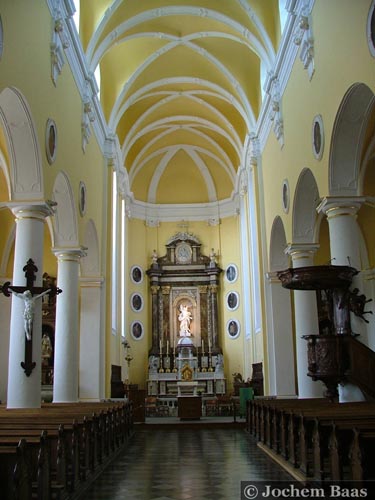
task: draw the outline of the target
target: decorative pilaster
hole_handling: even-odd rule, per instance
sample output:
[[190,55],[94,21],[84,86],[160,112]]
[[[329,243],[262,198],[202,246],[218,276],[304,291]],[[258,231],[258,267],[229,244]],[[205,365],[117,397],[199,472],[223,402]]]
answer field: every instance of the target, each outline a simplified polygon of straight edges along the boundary
[[79,401],[99,401],[105,397],[105,370],[103,353],[105,344],[103,322],[103,301],[104,297],[103,288],[104,278],[101,276],[89,276],[80,278],[80,333],[79,338],[80,346],[79,353],[80,357],[79,362]]
[[[218,327],[218,302],[217,298],[218,286],[216,285],[210,285],[210,301],[211,305],[210,309],[211,319],[211,329],[212,347],[211,351],[213,355],[220,353],[222,352],[219,346]],[[210,335],[209,338],[210,340]]]
[[159,286],[153,284],[150,288],[151,292],[151,296],[152,318],[152,345],[150,350],[149,355],[154,355],[154,356],[158,355],[159,350],[158,333],[158,296]]
[[[169,286],[162,286],[161,290],[162,296],[163,309],[161,313],[162,322],[161,325],[161,329],[163,333],[162,338],[167,339],[165,340],[170,340],[170,344],[172,347],[173,343],[172,338],[170,338],[169,317],[169,303],[171,287]],[[166,343],[163,344],[166,345]],[[168,354],[170,353],[165,353]]]
[[[294,354],[294,344],[292,323],[291,310],[291,296],[289,291],[283,288],[276,272],[270,272],[266,274],[268,290],[267,334],[269,373],[269,380],[270,394],[280,397],[295,397],[296,393],[296,388]],[[279,318],[283,318],[281,322]]]
[[[41,404],[41,344],[42,304],[40,300],[35,302],[33,325],[33,333],[32,358],[36,365],[30,376],[26,376],[20,364],[25,354],[25,335],[23,314],[24,308],[24,302],[13,297],[11,311],[9,357],[7,402],[7,408],[39,408]],[[35,281],[35,286],[42,286],[43,278],[43,254],[44,224],[47,217],[53,215],[52,205],[48,203],[29,203],[24,205],[12,203],[8,205],[16,218],[16,231],[14,257],[14,268],[12,282],[14,286],[22,286],[26,283],[23,268],[28,260],[32,259],[38,269]]]
[[[301,337],[305,335],[319,334],[319,330],[316,291],[294,290],[294,296],[296,343],[297,369],[298,391],[299,398],[322,397],[323,393],[323,389],[320,382],[314,382],[311,378],[307,376],[308,370],[307,345],[306,340]],[[289,244],[285,251],[291,256],[293,268],[312,266],[314,255],[319,247],[319,244]]]
[[78,350],[79,304],[79,287],[78,283],[80,258],[86,255],[83,248],[66,248],[56,249],[52,250],[57,257],[58,263],[57,284],[63,291],[56,302],[55,356],[54,361],[54,377],[53,402],[74,402],[78,401]]

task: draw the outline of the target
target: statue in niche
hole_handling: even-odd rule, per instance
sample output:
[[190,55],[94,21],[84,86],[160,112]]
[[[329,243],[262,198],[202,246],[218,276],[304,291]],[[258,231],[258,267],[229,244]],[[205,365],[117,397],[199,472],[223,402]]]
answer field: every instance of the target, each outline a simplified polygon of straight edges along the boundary
[[186,337],[190,337],[191,336],[190,325],[192,319],[192,315],[190,311],[188,310],[188,306],[186,305],[181,304],[179,310],[180,308],[180,312],[178,316],[178,320],[180,321],[180,328],[179,330],[180,336]]
[[42,337],[41,346],[41,350],[42,358],[48,359],[51,357],[52,353],[52,345],[50,337],[45,333],[44,333]]

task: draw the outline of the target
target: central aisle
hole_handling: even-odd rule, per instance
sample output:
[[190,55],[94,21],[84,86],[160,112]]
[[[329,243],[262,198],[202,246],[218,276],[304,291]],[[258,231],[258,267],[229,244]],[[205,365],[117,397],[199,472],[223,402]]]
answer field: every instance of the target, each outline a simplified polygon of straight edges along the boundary
[[127,449],[122,452],[86,493],[84,497],[88,500],[209,500],[241,500],[241,481],[258,480],[292,480],[290,476],[259,449],[251,437],[242,429],[229,428],[225,429],[200,429],[175,428],[149,429],[139,429],[127,445]]

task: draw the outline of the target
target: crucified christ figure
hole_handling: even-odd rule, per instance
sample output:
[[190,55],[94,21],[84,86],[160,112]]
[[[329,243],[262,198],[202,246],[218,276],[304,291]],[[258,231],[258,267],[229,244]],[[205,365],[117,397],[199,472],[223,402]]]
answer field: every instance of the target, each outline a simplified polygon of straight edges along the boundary
[[35,308],[35,304],[36,300],[51,292],[51,289],[46,290],[38,295],[33,296],[30,290],[26,290],[22,293],[16,292],[10,289],[11,293],[24,301],[24,310],[23,314],[24,320],[24,328],[27,340],[31,340],[33,323]]

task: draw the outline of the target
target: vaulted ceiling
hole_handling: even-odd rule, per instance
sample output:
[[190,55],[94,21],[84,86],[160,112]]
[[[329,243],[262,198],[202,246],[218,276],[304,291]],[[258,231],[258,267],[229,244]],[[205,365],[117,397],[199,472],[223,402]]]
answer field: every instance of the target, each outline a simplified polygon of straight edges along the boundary
[[246,136],[254,130],[262,102],[262,79],[273,66],[280,38],[279,1],[274,0],[80,0],[80,36],[90,70],[100,76],[100,102],[109,128],[119,139],[123,164],[128,173],[130,187],[135,199],[154,204],[182,203],[187,204],[217,202],[231,197],[236,186],[237,171],[243,160],[243,148]]

